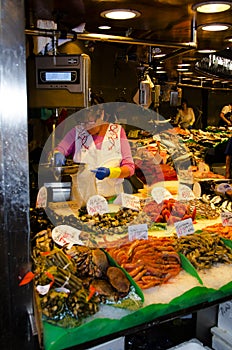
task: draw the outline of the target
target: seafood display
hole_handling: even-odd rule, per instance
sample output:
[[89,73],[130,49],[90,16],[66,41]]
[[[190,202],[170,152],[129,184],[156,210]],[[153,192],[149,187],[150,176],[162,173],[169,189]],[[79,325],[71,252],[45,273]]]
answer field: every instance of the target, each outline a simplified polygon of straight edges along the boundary
[[211,225],[204,227],[203,231],[205,232],[209,232],[216,233],[222,237],[226,239],[232,240],[232,226],[223,226],[222,223],[216,223],[218,224]]
[[[106,253],[98,248],[90,248],[86,246],[80,246],[76,245],[71,247],[64,246],[63,249],[58,248],[52,240],[51,229],[41,231],[33,238],[34,246],[32,251],[33,269],[33,273],[29,273],[31,278],[33,277],[36,294],[36,299],[40,306],[42,314],[47,320],[54,321],[59,321],[63,324],[72,318],[71,324],[80,325],[83,319],[98,312],[100,304],[104,303],[123,308],[125,300],[127,307],[136,308],[142,304],[141,298],[137,294],[135,288],[122,269],[116,266],[112,266],[108,259]],[[133,303],[133,298],[136,294],[136,303]]]
[[232,201],[228,197],[212,194],[203,194],[202,197],[202,201],[205,203],[209,204],[211,207],[211,208],[216,209],[216,208],[224,212],[232,212]]
[[[121,208],[117,213],[111,213],[88,215],[86,208],[80,208],[76,215],[58,215],[51,209],[47,210],[50,217],[52,221],[56,225],[64,224],[69,225],[81,230],[85,231],[85,235],[84,239],[93,238],[95,233],[99,237],[105,234],[109,235],[113,235],[117,234],[119,235],[124,234],[128,232],[128,226],[137,223],[149,223],[149,218],[142,212],[126,208]],[[89,237],[87,233],[90,233]]]
[[176,251],[183,254],[192,264],[197,270],[207,269],[218,263],[228,264],[232,264],[232,249],[225,244],[220,236],[216,233],[203,232],[199,233],[190,234],[186,236],[179,237],[176,241],[175,247]]
[[176,200],[172,198],[169,199],[165,200],[164,200],[160,203],[155,202],[157,201],[151,201],[144,206],[143,210],[153,222],[158,223],[166,223],[172,226],[175,222],[189,218],[193,218],[194,221],[195,212],[193,208],[192,212],[188,203],[184,203]]
[[194,198],[196,199],[189,200],[188,203],[191,212],[196,211],[196,214],[195,219],[198,220],[203,219],[212,220],[218,218],[220,215],[220,209],[213,205],[209,202],[208,201],[206,202],[201,198]]
[[135,240],[116,248],[108,248],[107,250],[117,263],[124,268],[142,289],[147,289],[166,282],[171,278],[177,275],[181,269],[181,265],[180,258],[174,248],[174,240],[171,238],[161,238],[149,237],[148,240]]

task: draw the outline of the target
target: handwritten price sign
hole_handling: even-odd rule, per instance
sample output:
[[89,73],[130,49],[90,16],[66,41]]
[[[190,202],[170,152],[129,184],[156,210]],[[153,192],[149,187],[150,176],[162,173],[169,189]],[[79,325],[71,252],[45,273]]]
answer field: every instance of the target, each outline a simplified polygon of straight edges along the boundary
[[86,204],[88,214],[90,215],[99,214],[101,215],[105,213],[109,212],[108,204],[106,200],[103,196],[97,195],[93,195],[95,196],[91,196],[87,202],[87,206]]
[[232,226],[232,213],[228,212],[222,212],[221,215],[222,225],[225,226]]
[[139,211],[140,209],[140,199],[137,197],[129,194],[123,193],[121,195],[122,205],[123,207]]
[[181,200],[190,200],[195,198],[195,196],[193,192],[188,186],[180,184],[179,186],[178,195],[178,199]]
[[147,224],[140,224],[136,225],[130,225],[128,228],[128,233],[129,239],[130,241],[138,239],[148,239],[148,229]]
[[193,225],[192,220],[193,219],[189,218],[185,220],[184,220],[174,223],[178,237],[185,236],[189,234],[191,234],[195,232]]

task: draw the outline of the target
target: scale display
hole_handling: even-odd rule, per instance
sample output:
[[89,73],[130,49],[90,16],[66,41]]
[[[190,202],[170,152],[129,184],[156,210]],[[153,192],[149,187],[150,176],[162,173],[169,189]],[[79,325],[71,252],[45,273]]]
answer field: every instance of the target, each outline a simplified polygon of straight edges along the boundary
[[36,57],[36,87],[39,89],[63,89],[76,93],[83,92],[83,85],[82,81],[84,77],[83,66],[83,59],[81,55],[72,56],[66,55],[68,56],[40,56]]

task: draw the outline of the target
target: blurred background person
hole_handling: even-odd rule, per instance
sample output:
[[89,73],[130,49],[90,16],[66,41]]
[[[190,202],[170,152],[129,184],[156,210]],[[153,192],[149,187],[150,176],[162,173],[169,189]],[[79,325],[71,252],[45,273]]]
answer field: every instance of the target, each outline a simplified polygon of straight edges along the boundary
[[186,99],[182,99],[181,107],[178,111],[178,112],[174,121],[174,124],[178,125],[183,129],[187,129],[192,127],[195,121],[195,115],[193,109],[190,107],[188,107],[188,103]]

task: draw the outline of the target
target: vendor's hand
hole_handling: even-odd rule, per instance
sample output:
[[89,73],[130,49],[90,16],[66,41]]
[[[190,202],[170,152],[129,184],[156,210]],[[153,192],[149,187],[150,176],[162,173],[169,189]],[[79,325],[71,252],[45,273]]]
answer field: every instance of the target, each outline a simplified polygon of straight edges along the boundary
[[66,159],[64,155],[60,152],[55,152],[54,155],[54,162],[55,166],[60,166],[65,165]]
[[107,177],[112,178],[116,178],[120,177],[121,173],[121,168],[119,167],[114,167],[108,168],[104,167],[100,167],[95,170],[91,170],[94,172],[97,179],[102,180]]
[[93,172],[95,172],[95,176],[98,180],[102,180],[110,175],[110,169],[105,167],[100,167],[96,169],[97,170]]

